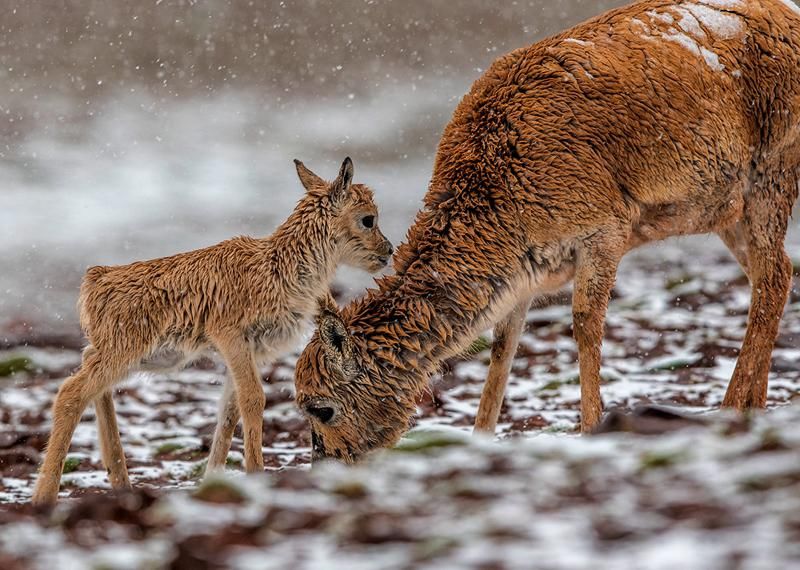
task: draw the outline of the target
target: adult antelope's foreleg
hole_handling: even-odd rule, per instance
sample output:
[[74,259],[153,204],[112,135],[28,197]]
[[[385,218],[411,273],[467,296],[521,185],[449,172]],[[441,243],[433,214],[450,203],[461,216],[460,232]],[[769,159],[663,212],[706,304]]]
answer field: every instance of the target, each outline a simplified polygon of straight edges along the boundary
[[742,225],[746,247],[747,268],[752,290],[746,333],[736,366],[722,405],[742,409],[766,406],[768,377],[772,353],[780,321],[788,295],[792,276],[792,264],[784,249],[783,244],[791,207],[786,201],[791,189],[787,188],[775,192],[755,187],[746,200]]
[[600,391],[601,348],[604,330],[604,323],[608,303],[615,280],[617,268],[629,236],[610,229],[595,234],[587,238],[582,242],[577,251],[573,299],[573,334],[578,346],[581,395],[581,432],[591,431],[601,418],[603,406]]
[[245,468],[248,473],[263,471],[264,465],[262,448],[263,414],[266,399],[254,359],[247,342],[244,338],[238,338],[238,332],[232,334],[230,338],[214,339],[215,343],[226,361],[235,384],[236,398],[243,423],[243,429]]
[[206,470],[206,475],[218,469],[224,469],[235,429],[240,417],[234,381],[230,371],[224,384],[218,417]]
[[529,298],[515,306],[509,314],[495,326],[490,366],[486,382],[483,389],[474,428],[474,432],[494,433],[502,404],[510,371],[530,304]]

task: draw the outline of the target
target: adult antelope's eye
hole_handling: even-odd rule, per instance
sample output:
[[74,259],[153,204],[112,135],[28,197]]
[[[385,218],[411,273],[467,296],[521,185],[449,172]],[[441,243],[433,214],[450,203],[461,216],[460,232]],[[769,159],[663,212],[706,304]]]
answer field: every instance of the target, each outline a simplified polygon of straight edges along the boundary
[[314,406],[308,406],[306,409],[308,413],[316,418],[324,424],[328,423],[332,419],[334,415],[334,410],[332,407]]
[[375,216],[369,215],[370,216],[365,216],[361,219],[361,223],[365,228],[370,229],[374,227],[375,220]]

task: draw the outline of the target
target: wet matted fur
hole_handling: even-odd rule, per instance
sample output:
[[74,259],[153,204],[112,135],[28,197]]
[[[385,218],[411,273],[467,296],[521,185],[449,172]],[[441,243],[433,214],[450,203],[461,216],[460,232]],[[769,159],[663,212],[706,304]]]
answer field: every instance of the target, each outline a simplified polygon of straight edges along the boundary
[[350,462],[373,448],[393,445],[407,428],[418,399],[441,360],[458,353],[485,328],[496,327],[491,366],[476,421],[476,430],[494,431],[512,358],[530,301],[574,281],[573,308],[574,334],[579,350],[582,431],[591,430],[601,418],[600,355],[606,309],[621,257],[636,246],[675,235],[717,233],[743,267],[753,288],[748,328],[723,405],[740,409],[764,406],[771,353],[791,280],[792,266],[783,246],[789,215],[797,196],[800,161],[800,10],[785,0],[646,0],[609,12],[545,40],[501,57],[477,80],[457,108],[442,137],[425,203],[393,261],[397,274],[380,280],[379,287],[340,312],[328,305],[321,314],[319,330],[297,362],[297,404],[310,415],[315,457],[330,456]]
[[393,248],[379,229],[372,191],[361,184],[352,184],[353,164],[347,157],[335,182],[327,183],[296,160],[297,172],[306,192],[286,221],[268,238],[237,237],[201,250],[122,266],[89,268],[83,281],[79,298],[80,323],[89,341],[80,369],[62,383],[53,406],[53,427],[32,500],[38,504],[55,502],[64,462],[75,427],[88,403],[95,402],[102,459],[114,488],[130,487],[112,399],[112,387],[134,370],[161,370],[179,367],[207,349],[214,348],[221,354],[229,368],[207,469],[223,468],[240,413],[243,420],[245,466],[248,472],[263,470],[262,427],[265,398],[256,364],[271,360],[295,346],[307,323],[317,311],[317,297],[329,297],[329,285],[339,263],[375,272],[386,266]]

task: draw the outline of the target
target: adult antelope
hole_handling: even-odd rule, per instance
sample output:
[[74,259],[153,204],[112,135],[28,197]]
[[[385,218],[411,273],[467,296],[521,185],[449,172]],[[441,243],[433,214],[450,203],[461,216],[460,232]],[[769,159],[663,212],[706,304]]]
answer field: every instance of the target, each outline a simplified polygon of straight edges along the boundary
[[582,432],[591,430],[601,418],[600,357],[606,309],[620,258],[636,246],[675,235],[716,233],[730,249],[751,281],[752,297],[745,339],[723,405],[740,409],[765,406],[771,354],[791,280],[792,265],[782,246],[800,175],[800,10],[789,0],[647,0],[613,10],[548,39],[501,57],[474,84],[443,133],[425,203],[394,259],[395,273],[340,313],[332,306],[323,307],[318,331],[298,361],[296,373],[297,403],[310,419],[315,457],[329,456],[351,461],[373,448],[393,445],[407,428],[418,398],[442,360],[458,353],[485,328],[495,326],[491,366],[477,416],[476,430],[494,431],[512,359],[531,300],[574,281],[573,328],[579,351]]

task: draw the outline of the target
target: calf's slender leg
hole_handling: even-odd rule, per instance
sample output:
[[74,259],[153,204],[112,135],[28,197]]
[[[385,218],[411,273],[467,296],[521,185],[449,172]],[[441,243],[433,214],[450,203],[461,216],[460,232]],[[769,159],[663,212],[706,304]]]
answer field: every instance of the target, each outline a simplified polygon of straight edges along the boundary
[[264,465],[262,448],[263,414],[266,399],[261,382],[253,356],[245,339],[239,337],[237,332],[215,343],[226,361],[235,384],[236,397],[243,422],[243,429],[245,464],[245,468],[248,473],[263,471]]
[[225,381],[214,435],[206,470],[206,475],[216,470],[224,469],[236,425],[240,418],[234,381],[229,370],[229,375]]
[[82,365],[77,372],[62,383],[53,406],[53,426],[48,442],[44,460],[40,468],[32,500],[34,504],[51,504],[56,501],[64,464],[73,434],[83,412],[90,403],[123,377],[127,368],[121,363],[115,363],[112,358],[105,359],[92,345],[84,351]]
[[106,389],[95,401],[95,405],[101,454],[112,488],[117,489],[127,489],[131,487],[126,465],[126,461],[119,433],[111,389]]

